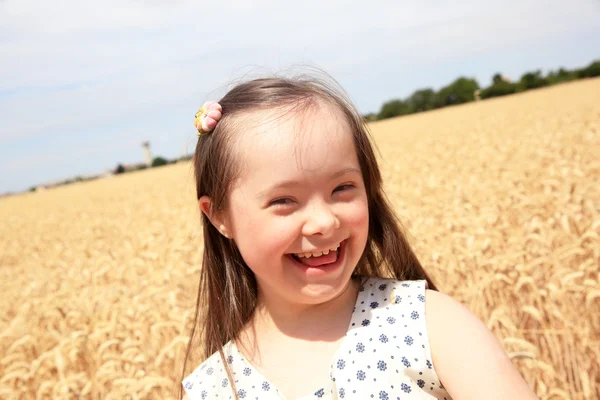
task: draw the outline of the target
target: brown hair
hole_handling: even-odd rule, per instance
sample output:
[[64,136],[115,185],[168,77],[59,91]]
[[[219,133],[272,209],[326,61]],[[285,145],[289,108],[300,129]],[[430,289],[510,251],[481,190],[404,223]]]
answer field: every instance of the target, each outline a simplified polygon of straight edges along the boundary
[[[284,110],[288,112],[303,110],[324,102],[338,108],[351,129],[368,199],[369,229],[366,247],[354,272],[354,276],[372,277],[389,277],[400,280],[426,279],[430,289],[437,289],[421,265],[402,232],[400,223],[393,211],[382,190],[382,178],[370,140],[370,135],[363,119],[342,90],[332,79],[328,82],[310,77],[301,76],[294,78],[276,78],[258,79],[237,85],[220,100],[223,116],[212,133],[199,136],[193,159],[195,173],[197,197],[208,196],[212,201],[213,211],[226,209],[230,185],[240,172],[233,156],[232,144],[244,114],[262,110]],[[219,352],[232,386],[231,372],[224,358],[223,345],[236,338],[243,326],[250,320],[256,304],[257,294],[257,284],[253,273],[244,261],[233,240],[225,238],[210,222],[206,215],[202,214],[204,253],[193,325],[183,367],[184,378],[196,335],[200,338],[203,358],[207,358],[215,352]]]

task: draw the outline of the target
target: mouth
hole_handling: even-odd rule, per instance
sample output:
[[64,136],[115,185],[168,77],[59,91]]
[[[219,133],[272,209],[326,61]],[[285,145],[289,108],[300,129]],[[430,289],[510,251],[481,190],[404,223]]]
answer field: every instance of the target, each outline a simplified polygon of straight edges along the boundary
[[345,239],[337,245],[324,251],[304,253],[293,253],[286,255],[293,260],[295,264],[305,269],[324,269],[322,268],[332,269],[339,264],[343,257],[345,246],[347,239]]

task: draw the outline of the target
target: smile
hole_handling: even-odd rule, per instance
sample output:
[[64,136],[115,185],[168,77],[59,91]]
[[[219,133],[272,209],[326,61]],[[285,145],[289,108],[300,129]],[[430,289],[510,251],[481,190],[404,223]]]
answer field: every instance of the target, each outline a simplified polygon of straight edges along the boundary
[[292,253],[294,257],[301,258],[319,257],[323,255],[327,255],[331,252],[334,252],[338,250],[340,246],[341,242],[335,246],[331,248],[321,251],[312,252],[300,253]]
[[325,268],[329,270],[337,269],[334,267],[341,265],[344,254],[344,251],[346,240],[343,240],[342,242],[328,249],[314,252],[296,253],[287,254],[293,260],[296,265],[301,267],[305,270],[313,270],[317,269],[321,270]]

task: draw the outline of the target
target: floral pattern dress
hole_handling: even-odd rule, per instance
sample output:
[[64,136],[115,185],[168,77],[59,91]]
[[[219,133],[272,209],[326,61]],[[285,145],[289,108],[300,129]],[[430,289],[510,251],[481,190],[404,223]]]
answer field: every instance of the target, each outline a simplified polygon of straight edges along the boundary
[[[429,399],[452,400],[439,379],[434,368],[428,340],[425,318],[425,297],[426,281],[399,281],[381,278],[369,278],[360,289],[347,333],[339,348],[334,355],[330,367],[328,387],[316,388],[312,394],[295,400],[328,399],[365,399],[388,400]],[[286,400],[276,387],[244,358],[232,341],[223,346],[226,360],[232,371],[239,399]],[[183,386],[190,400],[219,399],[235,399],[234,395],[219,354],[215,353],[205,361],[183,380]]]

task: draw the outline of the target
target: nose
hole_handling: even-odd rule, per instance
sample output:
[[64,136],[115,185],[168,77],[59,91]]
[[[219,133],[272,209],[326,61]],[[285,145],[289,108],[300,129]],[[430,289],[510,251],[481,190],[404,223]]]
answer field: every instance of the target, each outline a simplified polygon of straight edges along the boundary
[[340,222],[335,213],[332,211],[331,206],[322,202],[313,202],[312,206],[307,208],[307,215],[302,230],[303,236],[321,235],[326,236],[330,236],[334,231],[340,227]]

